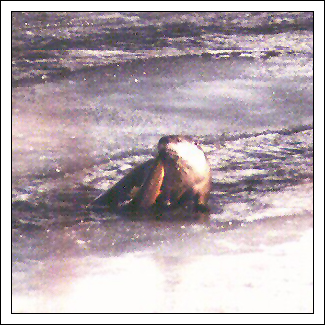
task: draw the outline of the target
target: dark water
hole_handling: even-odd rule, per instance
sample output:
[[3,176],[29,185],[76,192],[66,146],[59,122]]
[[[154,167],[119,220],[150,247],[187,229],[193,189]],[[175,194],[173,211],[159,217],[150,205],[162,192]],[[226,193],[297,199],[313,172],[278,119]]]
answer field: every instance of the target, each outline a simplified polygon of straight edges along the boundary
[[201,55],[211,56],[216,58],[243,55],[268,57],[287,52],[294,55],[298,53],[311,54],[312,44],[310,33],[313,29],[313,12],[257,12],[253,13],[249,12],[212,12],[208,13],[202,12],[172,12],[159,13],[149,12],[127,13],[99,12],[93,13],[77,12],[61,13],[33,12],[26,13],[14,12],[12,16],[12,23],[13,85],[21,85],[25,80],[28,84],[33,80],[37,82],[59,78],[66,77],[85,67],[101,67],[120,62],[166,57]]
[[[128,296],[134,283],[126,265],[133,265],[138,272],[155,277],[157,267],[165,278],[162,291],[143,285],[146,299],[155,292],[163,292],[164,306],[137,307],[139,311],[190,311],[172,304],[178,295],[192,297],[195,291],[206,285],[197,284],[194,291],[181,292],[172,285],[175,276],[182,277],[180,270],[195,259],[200,258],[196,267],[204,267],[208,256],[219,257],[268,252],[265,247],[299,241],[313,226],[313,16],[309,13],[13,13],[12,50],[12,215],[13,303],[14,311],[80,311],[72,299],[65,305],[48,305],[47,294],[54,290],[59,300],[68,297],[60,292],[67,280],[77,284],[81,277],[90,274],[96,270],[104,277],[113,281],[104,285],[116,295],[121,287],[114,288],[115,274],[122,274],[116,281],[129,283],[121,290]],[[121,216],[87,211],[85,206],[127,173],[129,169],[153,156],[158,139],[165,134],[187,134],[198,137],[212,167],[213,185],[210,201],[211,213],[208,224],[193,224],[182,222],[130,221]],[[231,307],[216,303],[206,308],[194,300],[188,303],[192,310],[220,312],[245,309],[239,302]],[[131,300],[117,303],[106,309],[100,304],[89,311],[133,311]],[[297,290],[285,291],[295,296],[310,295],[310,285],[301,291],[301,282],[293,280]],[[305,310],[302,304],[294,299],[294,303],[284,312]],[[34,297],[38,307],[30,305],[26,297]],[[205,291],[201,297],[203,301],[211,294]],[[215,278],[212,287],[218,287],[221,283]],[[280,311],[283,306],[275,304],[274,311]],[[254,269],[258,278],[266,275]],[[278,280],[287,288],[281,274]],[[116,258],[126,259],[121,266]],[[149,267],[141,271],[142,262]],[[254,311],[268,310],[259,306]],[[312,274],[308,273],[305,278],[312,279]]]

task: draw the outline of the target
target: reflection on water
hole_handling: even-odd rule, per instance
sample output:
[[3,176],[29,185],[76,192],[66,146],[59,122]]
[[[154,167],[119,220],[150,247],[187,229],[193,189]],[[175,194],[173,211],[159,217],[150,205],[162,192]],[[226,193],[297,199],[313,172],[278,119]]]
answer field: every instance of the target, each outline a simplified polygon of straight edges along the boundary
[[[100,258],[92,256],[81,258],[72,258],[60,260],[44,260],[33,267],[36,271],[28,282],[31,287],[18,291],[14,288],[13,312],[111,312],[115,313],[190,312],[242,312],[246,313],[263,312],[269,313],[276,312],[312,312],[312,299],[306,299],[312,296],[312,235],[312,230],[308,230],[304,235],[293,242],[281,241],[293,230],[295,221],[292,219],[285,223],[286,233],[269,232],[266,239],[255,242],[252,237],[249,251],[239,254],[243,249],[243,245],[239,246],[235,237],[229,241],[225,235],[214,239],[216,248],[226,244],[229,252],[220,255],[208,250],[208,246],[214,247],[212,239],[205,246],[207,250],[204,254],[187,254],[184,245],[202,247],[201,238],[194,238],[185,244],[180,242],[172,247],[168,244],[153,251],[149,248],[148,252],[124,254],[120,257]],[[249,229],[250,235],[254,236],[254,231],[264,229],[256,227],[258,229]],[[13,280],[18,281],[19,273],[15,272]],[[241,236],[243,231],[239,230],[233,236]],[[280,243],[269,245],[274,240],[280,240]]]

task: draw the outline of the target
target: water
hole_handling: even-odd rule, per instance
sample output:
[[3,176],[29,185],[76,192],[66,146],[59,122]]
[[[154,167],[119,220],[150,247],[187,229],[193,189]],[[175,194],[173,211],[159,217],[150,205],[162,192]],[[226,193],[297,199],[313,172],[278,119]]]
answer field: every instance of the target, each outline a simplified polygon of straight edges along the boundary
[[[307,262],[312,260],[313,190],[313,47],[312,14],[308,13],[71,13],[13,13],[12,128],[12,229],[13,312],[310,312],[312,308],[312,268],[302,264],[295,254],[302,249]],[[85,208],[90,201],[114,184],[134,166],[152,157],[159,138],[167,134],[186,134],[198,137],[212,167],[213,187],[209,202],[211,210],[210,221],[204,225],[182,222],[132,221],[116,214],[88,212]],[[236,292],[238,299],[234,301],[232,295],[225,292]],[[248,294],[252,303],[243,302]],[[104,298],[102,289],[111,294]]]

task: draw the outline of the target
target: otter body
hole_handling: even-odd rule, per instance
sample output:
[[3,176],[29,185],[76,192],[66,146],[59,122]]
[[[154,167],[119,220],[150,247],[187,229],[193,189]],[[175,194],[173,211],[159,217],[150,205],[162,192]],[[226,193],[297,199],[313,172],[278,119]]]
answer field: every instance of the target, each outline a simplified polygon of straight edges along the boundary
[[105,193],[98,197],[92,204],[92,206],[106,206],[112,210],[125,210],[133,212],[147,210],[152,210],[157,211],[182,207],[189,208],[194,211],[202,211],[206,210],[208,198],[210,193],[211,185],[211,176],[209,164],[202,149],[189,137],[185,136],[172,135],[163,137],[158,141],[158,155],[146,162],[135,168],[110,189]]

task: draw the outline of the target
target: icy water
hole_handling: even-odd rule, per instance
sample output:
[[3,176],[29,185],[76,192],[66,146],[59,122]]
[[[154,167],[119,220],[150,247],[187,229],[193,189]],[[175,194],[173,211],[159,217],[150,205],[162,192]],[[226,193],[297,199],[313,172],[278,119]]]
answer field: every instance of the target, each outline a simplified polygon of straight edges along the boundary
[[[312,15],[308,13],[91,13],[13,13],[12,98],[12,312],[312,312],[313,286],[312,254],[313,200],[313,46]],[[108,212],[94,213],[85,206],[124,176],[131,168],[155,155],[156,145],[160,137],[168,134],[187,134],[199,139],[211,165],[213,181],[210,203],[210,221],[195,224],[184,221],[131,220]]]

